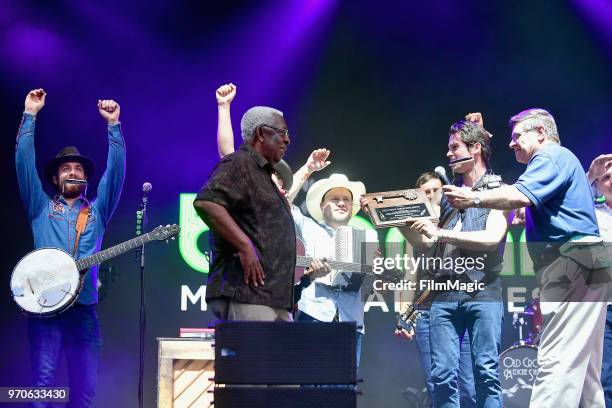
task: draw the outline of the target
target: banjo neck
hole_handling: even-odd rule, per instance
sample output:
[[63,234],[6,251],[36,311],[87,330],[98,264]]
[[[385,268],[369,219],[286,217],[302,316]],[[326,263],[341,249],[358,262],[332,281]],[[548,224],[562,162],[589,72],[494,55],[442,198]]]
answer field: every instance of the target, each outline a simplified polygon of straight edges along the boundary
[[152,241],[157,239],[149,232],[114,246],[108,248],[90,256],[75,261],[78,271],[83,271],[93,266],[123,254]]

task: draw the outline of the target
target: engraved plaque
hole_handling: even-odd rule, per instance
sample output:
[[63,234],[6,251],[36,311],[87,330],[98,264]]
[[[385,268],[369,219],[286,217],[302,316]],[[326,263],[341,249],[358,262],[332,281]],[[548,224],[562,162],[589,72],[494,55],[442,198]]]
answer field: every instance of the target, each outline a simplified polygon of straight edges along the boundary
[[406,225],[407,222],[422,219],[428,219],[437,224],[438,218],[424,192],[417,189],[402,190],[374,193],[370,193],[365,195],[368,199],[367,212],[376,228],[383,228]]

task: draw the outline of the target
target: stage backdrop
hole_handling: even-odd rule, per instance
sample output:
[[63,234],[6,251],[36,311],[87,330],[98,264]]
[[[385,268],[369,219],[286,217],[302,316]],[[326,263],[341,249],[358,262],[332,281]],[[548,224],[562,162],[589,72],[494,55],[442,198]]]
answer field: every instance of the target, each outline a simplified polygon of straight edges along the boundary
[[[105,236],[104,247],[133,237],[142,183],[151,182],[149,226],[179,222],[184,230],[178,241],[150,244],[147,252],[146,285],[147,316],[145,406],[154,406],[156,391],[156,337],[176,337],[180,327],[205,327],[213,321],[205,303],[207,233],[189,204],[217,161],[215,88],[230,81],[239,87],[232,109],[236,144],[240,143],[239,120],[244,111],[255,104],[281,108],[289,125],[292,141],[286,159],[296,170],[315,147],[330,148],[332,164],[315,178],[336,172],[364,182],[369,192],[411,187],[420,173],[446,163],[448,127],[469,112],[481,111],[493,138],[493,170],[511,184],[523,170],[507,147],[509,139],[508,117],[527,107],[545,107],[555,115],[563,145],[575,152],[586,169],[594,156],[608,151],[612,87],[610,6],[588,0],[498,3],[487,1],[452,3],[443,1],[378,4],[367,1],[337,1],[187,2],[151,1],[142,4],[112,0],[104,3],[65,1],[7,1],[0,6],[0,127],[4,142],[0,158],[2,172],[3,276],[0,288],[0,386],[23,385],[30,381],[26,319],[19,314],[10,297],[9,280],[13,265],[32,248],[32,238],[19,197],[14,168],[14,141],[27,91],[42,86],[49,95],[36,124],[36,157],[39,169],[65,145],[75,145],[103,170],[107,149],[106,127],[96,110],[97,99],[113,98],[121,104],[121,122],[127,146],[127,175],[121,200]],[[137,403],[139,277],[133,253],[103,264],[100,309],[104,343],[95,407],[134,407]],[[395,322],[393,299],[368,303],[361,375],[365,380],[359,407],[396,407],[406,403],[400,393],[404,388],[424,386],[415,343],[401,341],[392,335]],[[518,248],[522,231],[512,228],[505,272],[506,295],[513,301],[506,309],[521,308],[531,296],[529,263]],[[517,338],[510,311],[504,320],[503,348],[509,347]],[[381,246],[395,235],[380,231]],[[88,190],[91,198],[96,196],[97,176]]]

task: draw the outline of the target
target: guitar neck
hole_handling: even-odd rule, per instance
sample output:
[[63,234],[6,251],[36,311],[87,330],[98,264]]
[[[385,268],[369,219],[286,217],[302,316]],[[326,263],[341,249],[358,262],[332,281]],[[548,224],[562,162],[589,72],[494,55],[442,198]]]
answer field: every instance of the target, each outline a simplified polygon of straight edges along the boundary
[[[340,271],[352,272],[367,273],[373,273],[372,266],[355,263],[337,261],[331,260],[327,260],[326,263],[328,263],[332,269]],[[296,265],[298,267],[308,267],[313,259],[314,258],[305,256],[297,256]]]
[[146,233],[142,235],[101,251],[95,254],[82,259],[77,260],[76,263],[79,272],[110,259],[123,254],[154,240],[150,235],[150,233]]

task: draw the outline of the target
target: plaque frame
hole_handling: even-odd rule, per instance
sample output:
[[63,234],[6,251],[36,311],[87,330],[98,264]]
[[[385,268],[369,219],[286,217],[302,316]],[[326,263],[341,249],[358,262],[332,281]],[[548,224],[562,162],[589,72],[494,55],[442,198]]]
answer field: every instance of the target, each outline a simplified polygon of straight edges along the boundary
[[367,213],[377,229],[382,228],[405,226],[407,222],[412,221],[428,219],[437,225],[438,221],[438,216],[434,210],[430,201],[426,196],[424,192],[418,189],[407,189],[373,193],[364,194],[368,198]]

